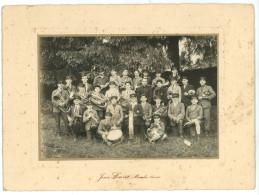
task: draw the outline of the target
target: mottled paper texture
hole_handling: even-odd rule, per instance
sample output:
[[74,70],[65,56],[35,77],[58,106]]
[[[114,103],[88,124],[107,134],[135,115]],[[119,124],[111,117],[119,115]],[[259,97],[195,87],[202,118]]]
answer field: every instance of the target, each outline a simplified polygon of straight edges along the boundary
[[[137,189],[145,190],[204,189],[253,189],[255,185],[255,152],[254,99],[254,9],[252,5],[219,5],[213,4],[205,5],[89,5],[25,6],[5,6],[2,11],[3,21],[2,25],[3,41],[3,148],[4,184],[4,190],[130,190]],[[192,35],[218,34],[219,41],[218,80],[218,101],[219,159],[201,159],[125,160],[89,160],[39,161],[39,144],[38,137],[39,119],[38,110],[39,96],[38,79],[39,75],[38,56],[38,35],[154,35],[164,35],[188,34]],[[106,177],[98,181],[101,176]]]

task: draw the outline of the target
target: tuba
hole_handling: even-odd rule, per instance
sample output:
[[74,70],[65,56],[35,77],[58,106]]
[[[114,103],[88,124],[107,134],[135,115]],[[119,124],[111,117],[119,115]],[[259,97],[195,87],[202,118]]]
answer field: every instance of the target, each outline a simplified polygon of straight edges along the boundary
[[[53,96],[53,99],[59,103],[63,103],[65,101],[64,98],[60,93],[59,91],[58,93]],[[67,105],[63,105],[65,106],[58,106],[58,107],[62,112],[67,113],[70,111],[70,107]]]
[[[94,95],[94,93],[92,93],[91,96],[90,101],[98,107],[102,108],[106,108],[107,104],[108,103],[104,102],[102,104],[102,101],[106,100],[106,99],[98,97],[99,96]],[[93,99],[97,102],[99,102],[97,104],[91,100],[93,100]]]

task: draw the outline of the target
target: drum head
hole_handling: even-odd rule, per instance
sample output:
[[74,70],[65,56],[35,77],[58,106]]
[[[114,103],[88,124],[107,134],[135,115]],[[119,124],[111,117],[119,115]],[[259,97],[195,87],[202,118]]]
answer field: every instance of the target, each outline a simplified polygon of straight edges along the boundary
[[112,142],[119,140],[120,140],[120,139],[122,136],[122,131],[120,130],[113,130],[111,131],[110,131],[107,137],[108,140]]

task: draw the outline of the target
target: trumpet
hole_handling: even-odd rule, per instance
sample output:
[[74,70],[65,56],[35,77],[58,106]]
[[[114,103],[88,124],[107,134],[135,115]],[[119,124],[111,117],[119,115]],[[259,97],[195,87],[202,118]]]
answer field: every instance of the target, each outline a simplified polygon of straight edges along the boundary
[[162,107],[157,110],[153,113],[153,115],[156,114],[160,114],[160,115],[166,112],[167,110],[167,108],[168,106],[164,107]]

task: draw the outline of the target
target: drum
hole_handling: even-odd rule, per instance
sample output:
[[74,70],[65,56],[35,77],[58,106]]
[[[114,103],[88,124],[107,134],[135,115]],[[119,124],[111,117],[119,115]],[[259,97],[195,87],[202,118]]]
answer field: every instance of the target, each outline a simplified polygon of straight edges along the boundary
[[113,130],[109,132],[107,136],[107,139],[114,144],[115,143],[119,143],[121,141],[122,137],[123,137],[122,132],[121,130]]
[[160,134],[158,129],[156,128],[154,128],[149,131],[151,132],[148,132],[148,137],[150,142],[153,142],[159,139],[162,135]]

